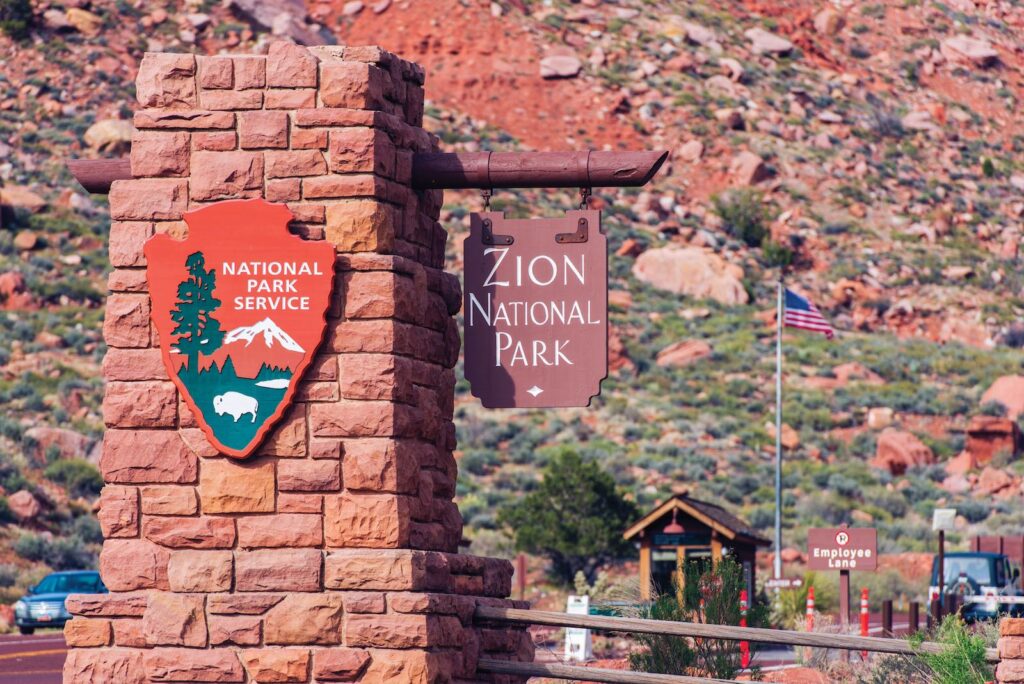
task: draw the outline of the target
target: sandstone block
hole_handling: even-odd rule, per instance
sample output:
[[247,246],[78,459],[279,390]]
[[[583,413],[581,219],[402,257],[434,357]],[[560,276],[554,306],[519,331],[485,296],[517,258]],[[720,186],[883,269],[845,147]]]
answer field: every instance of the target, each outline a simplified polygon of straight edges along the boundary
[[350,200],[329,205],[326,214],[326,239],[333,244],[339,252],[388,252],[393,249],[397,225],[399,218],[392,205],[372,200]]
[[410,407],[381,401],[341,401],[336,403],[318,403],[310,405],[310,425],[313,435],[317,437],[376,437],[413,436],[417,429]]
[[336,175],[311,176],[303,181],[303,196],[307,199],[321,199],[365,197],[373,197],[396,202],[401,198],[393,196],[394,192],[385,179],[369,174],[356,174]]
[[125,349],[109,348],[102,362],[102,369],[103,377],[110,381],[164,380],[168,378],[159,349]]
[[264,88],[266,84],[266,57],[259,55],[241,55],[231,57],[234,67],[234,88],[242,90],[247,89]]
[[999,621],[1000,633],[1001,636],[1005,637],[1014,636],[1012,637],[1024,636],[1024,618],[1014,618],[1004,617]]
[[1024,682],[1024,660],[1004,660],[997,665],[996,672],[996,681],[1001,684],[1006,683],[1013,683]]
[[380,112],[341,108],[337,109],[328,109],[319,108],[298,110],[295,113],[295,124],[302,127],[321,126],[370,126],[383,125],[383,118]]
[[85,648],[107,646],[111,639],[111,621],[107,619],[92,619],[79,617],[65,623],[63,632],[65,640],[68,646],[74,648]]
[[268,180],[266,184],[265,197],[269,202],[287,202],[296,201],[301,198],[301,181],[297,178],[287,178],[283,179]]
[[317,644],[328,645],[341,643],[343,615],[343,598],[341,594],[322,593],[309,595],[295,594],[287,596],[269,611],[264,619],[264,636],[266,644]]
[[1003,636],[999,639],[997,644],[1000,660],[1019,660],[1024,659],[1024,638]]
[[357,494],[346,492],[340,495],[324,497],[324,529],[326,545],[334,547],[363,548],[399,548],[408,545],[410,528],[411,508],[411,498],[392,494]]
[[314,513],[318,514],[322,513],[322,495],[308,494],[285,493],[283,492],[278,494],[278,512],[283,513]]
[[266,65],[266,83],[268,87],[298,88],[317,87],[317,59],[306,48],[284,41],[274,41],[269,47]]
[[115,220],[142,221],[161,220],[179,220],[187,207],[187,183],[184,179],[143,178],[131,180],[117,180],[112,183],[109,198],[111,218]]
[[229,551],[182,550],[171,554],[168,565],[168,578],[170,589],[176,592],[204,593],[230,591],[232,582],[233,554]]
[[232,89],[234,72],[232,58],[218,56],[216,57],[202,57],[198,59],[199,75],[199,84],[201,88],[210,89]]
[[237,134],[233,131],[206,131],[204,132],[197,132],[192,134],[192,145],[194,150],[201,151],[226,151],[235,150],[237,143]]
[[417,399],[413,376],[414,372],[413,362],[407,358],[391,354],[343,354],[338,357],[341,396],[347,399],[396,401],[415,405]]
[[255,646],[260,644],[262,631],[260,618],[249,616],[224,616],[210,615],[208,619],[210,646],[227,646],[231,645],[244,646]]
[[266,153],[267,177],[273,178],[316,176],[326,172],[326,163],[321,152],[317,150],[298,150],[294,151],[272,151]]
[[141,617],[144,613],[148,600],[148,592],[140,592],[136,593],[94,594],[70,595],[65,602],[66,609],[73,615],[80,616],[126,617]]
[[240,517],[237,521],[238,529],[238,543],[240,548],[309,547],[320,546],[323,542],[323,535],[321,523],[321,516],[304,514],[277,514],[278,515]]
[[138,535],[139,528],[138,523],[139,516],[138,497],[138,492],[136,488],[113,485],[108,485],[103,488],[100,499],[100,509],[97,515],[104,538],[127,537],[134,537]]
[[143,617],[143,632],[147,644],[153,646],[182,646],[198,648],[205,647],[207,643],[207,631],[204,608],[204,600],[203,596],[155,592],[150,595],[148,607]]
[[387,133],[382,129],[359,127],[350,127],[332,130],[330,134],[330,171],[337,173],[372,173],[389,178],[394,178],[396,169],[396,150]]
[[275,549],[255,551],[239,551],[235,553],[236,575],[235,590],[240,591],[318,591],[320,587],[322,556],[322,551],[315,549]]
[[280,491],[335,491],[340,488],[341,480],[341,470],[340,463],[336,461],[303,459],[301,460],[284,460],[278,463],[278,484]]
[[160,589],[165,591],[169,589],[167,570],[170,555],[167,550],[146,540],[112,540],[105,541],[101,552],[99,564],[101,575],[106,586],[111,591],[129,591],[145,589]]
[[306,406],[300,403],[292,406],[264,442],[260,449],[259,454],[283,457],[301,457],[307,454]]
[[164,517],[146,516],[143,523],[143,536],[161,545],[176,548],[208,549],[217,548],[231,548],[234,544],[236,536],[234,520],[230,518],[205,516],[197,517]]
[[211,111],[256,110],[263,106],[263,92],[258,90],[247,90],[243,91],[233,90],[210,90],[202,92],[200,99],[201,104],[204,109]]
[[141,488],[142,512],[148,515],[193,515],[198,512],[198,501],[195,489],[191,487],[163,486],[150,486]]
[[228,649],[198,650],[175,648],[156,648],[144,653],[145,676],[152,682],[219,682],[235,684],[245,682],[245,672],[235,652]]
[[195,481],[197,473],[197,457],[185,445],[177,432],[168,430],[107,430],[104,437],[100,468],[106,481],[113,483],[174,483],[187,484]]
[[297,401],[314,402],[333,402],[339,400],[341,396],[339,387],[337,382],[305,382],[298,390],[295,396]]
[[350,682],[357,681],[363,673],[371,658],[367,651],[355,649],[338,648],[317,650],[313,653],[313,678],[319,682]]
[[209,614],[228,614],[261,615],[283,599],[283,595],[267,594],[251,594],[236,593],[224,595],[209,596],[207,606]]
[[109,257],[111,264],[115,267],[136,267],[145,266],[145,258],[143,252],[143,245],[153,234],[153,224],[149,222],[135,222],[115,221],[111,223],[109,241]]
[[241,656],[245,664],[246,670],[253,681],[261,683],[306,682],[309,676],[310,654],[309,649],[287,648],[266,648],[261,649],[241,651]]
[[202,508],[205,513],[236,513],[273,512],[275,483],[274,462],[264,459],[241,461],[223,459],[204,460],[200,476],[200,485],[199,490]]
[[269,110],[279,109],[292,110],[316,107],[316,88],[307,89],[271,89],[266,91],[264,101],[264,107]]
[[358,439],[346,441],[343,472],[346,489],[353,491],[388,492],[406,494],[412,494],[417,491],[422,454],[431,449],[430,445],[408,440],[372,439]]
[[323,64],[321,70],[321,81],[320,96],[324,106],[368,110],[379,110],[385,108],[385,94],[390,84],[390,76],[380,68],[369,64],[357,62],[335,62]]
[[145,673],[142,662],[142,652],[118,648],[116,649],[88,650],[73,650],[69,651],[63,667],[63,678],[65,682],[89,684],[146,684]]
[[322,150],[327,148],[328,144],[328,131],[320,129],[314,129],[294,128],[291,133],[291,143],[293,149],[311,149]]
[[235,116],[233,112],[224,111],[188,110],[147,109],[135,112],[133,123],[137,129],[180,129],[191,130],[214,129],[229,129],[235,126]]
[[192,198],[196,200],[212,200],[234,198],[246,196],[248,191],[258,191],[262,189],[264,167],[262,154],[254,152],[204,152],[194,152],[190,183]]
[[177,416],[177,390],[171,381],[125,382],[107,381],[102,409],[104,424],[109,427],[133,428],[138,427],[147,428],[174,427]]
[[380,592],[345,592],[342,594],[344,606],[344,612],[349,613],[378,614],[385,612],[386,608],[385,595]]
[[346,619],[345,630],[345,642],[347,646],[399,648],[422,648],[438,646],[457,646],[461,644],[462,632],[461,623],[454,616],[438,616],[432,615],[401,614],[397,615],[351,615]]
[[243,149],[278,148],[288,148],[288,115],[284,112],[254,111],[239,113],[239,132],[240,144]]
[[363,681],[384,682],[402,682],[402,684],[432,684],[436,682],[454,681],[454,657],[448,654],[427,652],[418,650],[407,651],[384,649],[370,651],[371,660],[363,675]]
[[446,591],[450,581],[450,574],[446,557],[441,554],[421,551],[395,550],[344,549],[328,553],[325,562],[325,587],[332,589],[370,591],[418,591],[423,590]]
[[132,174],[137,177],[154,176],[183,176],[188,174],[190,151],[190,136],[187,132],[175,131],[136,131],[132,138],[130,161]]
[[137,99],[142,107],[151,107],[190,108],[196,106],[195,57],[190,54],[162,53],[146,53],[141,62],[136,80]]
[[147,646],[143,629],[143,621],[140,619],[129,619],[127,620],[118,620],[113,622],[113,641],[116,646],[131,648],[146,648]]
[[150,304],[147,296],[134,294],[113,294],[108,296],[103,326],[104,339],[109,346],[121,348],[140,348],[149,346],[151,337],[150,324]]

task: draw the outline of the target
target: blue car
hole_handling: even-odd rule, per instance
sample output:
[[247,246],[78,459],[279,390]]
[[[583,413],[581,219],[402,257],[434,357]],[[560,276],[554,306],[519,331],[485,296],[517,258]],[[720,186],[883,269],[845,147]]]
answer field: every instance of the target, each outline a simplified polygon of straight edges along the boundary
[[100,578],[99,572],[93,571],[69,571],[52,573],[44,578],[38,585],[29,588],[28,594],[14,604],[15,622],[21,634],[32,634],[37,627],[61,627],[71,618],[65,606],[65,601],[69,594],[86,594],[109,593]]

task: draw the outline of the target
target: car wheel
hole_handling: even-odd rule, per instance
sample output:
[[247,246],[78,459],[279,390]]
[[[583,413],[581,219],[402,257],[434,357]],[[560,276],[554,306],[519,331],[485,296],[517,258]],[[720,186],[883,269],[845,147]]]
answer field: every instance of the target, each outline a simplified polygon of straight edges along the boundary
[[34,634],[35,630],[33,627],[19,626],[19,632],[23,635],[30,635]]

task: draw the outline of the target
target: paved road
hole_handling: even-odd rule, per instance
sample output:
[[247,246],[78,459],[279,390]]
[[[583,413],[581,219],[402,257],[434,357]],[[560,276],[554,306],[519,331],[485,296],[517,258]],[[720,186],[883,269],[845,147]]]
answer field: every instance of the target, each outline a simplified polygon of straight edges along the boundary
[[60,684],[62,680],[61,672],[66,655],[66,648],[63,636],[59,630],[37,632],[33,636],[11,635],[0,635],[0,684]]

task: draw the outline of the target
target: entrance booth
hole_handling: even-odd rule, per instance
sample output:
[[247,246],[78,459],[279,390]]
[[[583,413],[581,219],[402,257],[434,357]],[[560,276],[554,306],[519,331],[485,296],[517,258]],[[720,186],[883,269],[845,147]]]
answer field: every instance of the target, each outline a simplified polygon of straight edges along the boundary
[[708,559],[715,564],[724,557],[731,557],[743,567],[750,596],[754,594],[756,565],[755,558],[757,546],[770,546],[770,541],[761,537],[749,524],[719,506],[684,495],[675,495],[657,507],[624,532],[624,539],[640,541],[640,590],[642,599],[651,600],[653,591],[660,593],[672,592],[672,577],[680,563],[693,560]]

